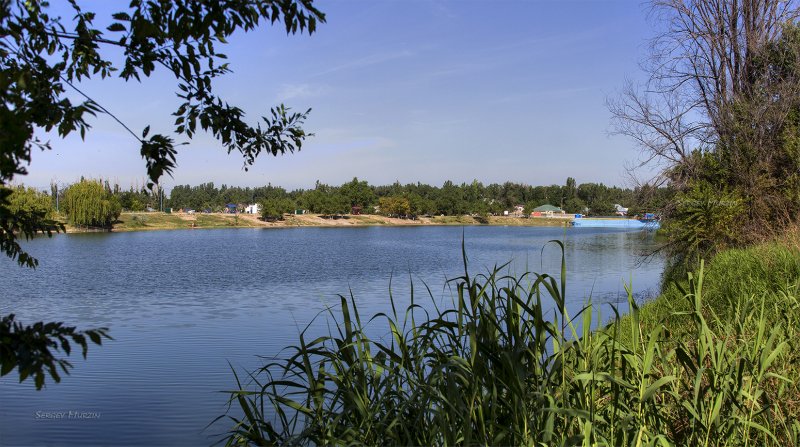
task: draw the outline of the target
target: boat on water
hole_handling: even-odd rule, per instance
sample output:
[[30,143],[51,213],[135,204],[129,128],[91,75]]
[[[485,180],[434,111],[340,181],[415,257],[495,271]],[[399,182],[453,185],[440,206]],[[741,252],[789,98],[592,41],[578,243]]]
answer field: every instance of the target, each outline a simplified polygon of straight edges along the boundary
[[632,229],[655,230],[660,228],[660,223],[658,219],[653,216],[646,216],[643,218],[587,218],[576,215],[576,217],[570,221],[571,225],[576,227],[597,228],[621,228]]

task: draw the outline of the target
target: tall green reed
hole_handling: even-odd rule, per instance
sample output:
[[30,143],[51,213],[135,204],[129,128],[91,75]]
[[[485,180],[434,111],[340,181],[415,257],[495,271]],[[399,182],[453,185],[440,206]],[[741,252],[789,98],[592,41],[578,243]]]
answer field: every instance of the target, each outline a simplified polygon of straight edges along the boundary
[[[455,291],[451,307],[438,307],[426,288],[430,306],[418,305],[412,283],[410,305],[398,311],[393,295],[389,295],[391,310],[362,321],[354,296],[340,296],[340,312],[330,311],[331,334],[308,341],[304,330],[297,345],[289,348],[286,355],[249,374],[244,385],[236,375],[237,389],[230,392],[230,410],[223,418],[232,424],[222,441],[227,445],[342,445],[346,444],[393,445],[556,445],[568,446],[769,445],[798,445],[796,381],[783,372],[795,367],[798,303],[793,294],[780,290],[780,299],[746,296],[733,299],[735,319],[723,319],[703,304],[703,269],[689,277],[684,314],[694,322],[685,331],[673,333],[661,323],[645,332],[631,289],[627,288],[630,324],[621,325],[618,318],[601,329],[595,305],[590,302],[571,317],[566,306],[566,268],[562,242],[554,241],[563,251],[560,276],[532,273],[510,276],[505,265],[471,277],[464,252],[464,275],[451,280]],[[368,325],[383,325],[387,337],[369,337],[365,332]],[[767,303],[784,306],[783,312],[766,312]]]

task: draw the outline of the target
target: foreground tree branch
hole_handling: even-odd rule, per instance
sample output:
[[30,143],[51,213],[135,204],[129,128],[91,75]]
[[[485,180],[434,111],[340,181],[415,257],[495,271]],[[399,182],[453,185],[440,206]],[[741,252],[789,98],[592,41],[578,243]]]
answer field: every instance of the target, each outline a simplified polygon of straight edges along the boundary
[[[33,149],[48,150],[51,144],[37,138],[35,133],[55,131],[61,138],[77,132],[83,137],[91,129],[88,119],[97,114],[110,115],[137,140],[152,188],[164,174],[171,174],[176,165],[177,138],[192,139],[199,129],[212,134],[228,152],[240,152],[246,170],[262,152],[277,155],[299,151],[308,134],[302,127],[310,111],[294,112],[282,104],[273,107],[255,124],[249,123],[243,110],[224,101],[214,90],[214,80],[230,71],[225,54],[219,51],[232,35],[252,30],[264,23],[281,25],[288,34],[313,33],[326,16],[313,5],[313,0],[228,1],[206,0],[178,0],[168,1],[132,0],[127,7],[111,15],[112,23],[103,30],[95,26],[96,12],[83,10],[78,0],[69,0],[71,20],[53,15],[47,0],[0,0],[0,251],[23,266],[33,268],[39,263],[20,246],[18,238],[63,231],[63,226],[40,215],[11,210],[8,190],[2,187],[26,173]],[[150,125],[137,132],[108,111],[101,98],[92,98],[77,87],[80,81],[93,78],[105,79],[112,76],[139,81],[151,76],[158,69],[172,74],[181,103],[173,113],[174,126],[171,134],[150,134]],[[11,314],[2,321],[2,376],[18,365],[21,380],[34,375],[38,389],[44,384],[43,368],[49,369],[51,377],[59,381],[53,365],[60,365],[65,373],[69,364],[54,360],[47,349],[66,336],[86,348],[85,336],[59,323],[39,323],[26,327],[17,324]],[[12,354],[11,343],[22,343],[35,358],[29,361]],[[108,58],[109,50],[121,50],[124,56],[122,63],[114,63]],[[70,89],[84,97],[82,102],[74,103],[68,95]],[[106,335],[104,330],[84,332],[93,340]],[[68,345],[59,344],[68,356]]]

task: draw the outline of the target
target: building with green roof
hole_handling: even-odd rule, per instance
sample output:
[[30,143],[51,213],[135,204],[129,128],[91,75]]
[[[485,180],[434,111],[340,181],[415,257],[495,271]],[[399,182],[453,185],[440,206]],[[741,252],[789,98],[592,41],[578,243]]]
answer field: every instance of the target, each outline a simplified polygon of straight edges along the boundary
[[563,209],[559,207],[557,207],[552,205],[546,204],[540,206],[533,209],[533,212],[548,213],[564,213]]

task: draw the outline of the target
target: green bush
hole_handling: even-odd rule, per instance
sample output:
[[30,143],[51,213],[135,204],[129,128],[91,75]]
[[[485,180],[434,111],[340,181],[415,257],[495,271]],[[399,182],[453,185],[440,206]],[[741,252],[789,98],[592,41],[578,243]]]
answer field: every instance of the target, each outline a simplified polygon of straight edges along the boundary
[[675,207],[666,223],[665,227],[671,259],[665,275],[668,281],[684,277],[687,272],[696,268],[701,259],[708,259],[719,251],[739,245],[741,237],[741,224],[744,211],[743,200],[735,193],[720,189],[705,181],[698,181],[687,191],[677,194],[674,201]]
[[30,187],[18,186],[11,189],[11,193],[8,202],[8,208],[11,213],[17,215],[23,215],[23,214],[40,216],[41,219],[53,219],[55,213],[52,208],[50,196],[46,193],[38,191]]
[[276,220],[274,219],[282,220],[284,214],[292,212],[295,208],[295,203],[288,199],[276,199],[265,199],[260,202],[261,211],[260,212],[262,220]]

